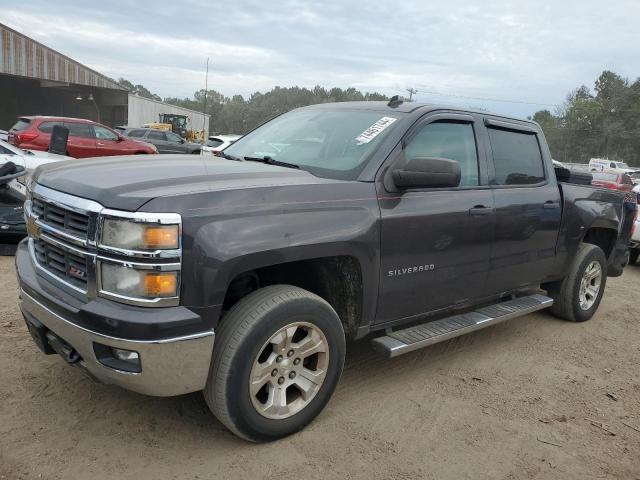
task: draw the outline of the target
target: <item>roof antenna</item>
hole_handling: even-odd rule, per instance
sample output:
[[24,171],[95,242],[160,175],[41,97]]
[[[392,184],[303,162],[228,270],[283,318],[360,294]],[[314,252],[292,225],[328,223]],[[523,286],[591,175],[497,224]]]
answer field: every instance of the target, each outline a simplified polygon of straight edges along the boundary
[[404,97],[403,97],[399,95],[396,95],[392,96],[387,105],[390,107],[396,107],[403,103],[405,101]]

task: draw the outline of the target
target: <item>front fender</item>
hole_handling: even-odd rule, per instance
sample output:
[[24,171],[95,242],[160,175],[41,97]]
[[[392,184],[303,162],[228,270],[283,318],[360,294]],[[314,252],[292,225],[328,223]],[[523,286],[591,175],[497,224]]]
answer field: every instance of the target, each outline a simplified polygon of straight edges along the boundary
[[[259,268],[308,259],[337,256],[352,256],[359,262],[363,280],[363,321],[370,321],[375,313],[378,283],[380,234],[379,227],[379,209],[375,195],[360,194],[356,197],[332,200],[293,202],[285,204],[254,204],[252,208],[233,207],[222,213],[182,219],[185,237],[182,274],[182,303],[187,306],[219,312],[230,282],[239,274]],[[372,189],[371,184],[363,184]]]

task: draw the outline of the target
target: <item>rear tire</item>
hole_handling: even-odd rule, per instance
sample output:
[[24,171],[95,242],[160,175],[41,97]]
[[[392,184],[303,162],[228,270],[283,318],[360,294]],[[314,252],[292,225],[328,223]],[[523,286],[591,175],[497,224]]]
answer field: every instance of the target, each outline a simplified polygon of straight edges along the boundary
[[301,430],[319,414],[333,394],[342,372],[345,354],[345,335],[338,315],[326,301],[311,292],[289,285],[275,285],[263,288],[249,294],[232,307],[221,323],[216,336],[211,368],[204,394],[206,402],[213,413],[225,426],[240,437],[256,442],[275,440]]
[[550,310],[556,317],[575,322],[581,322],[589,320],[595,313],[600,303],[605,289],[607,276],[607,264],[604,252],[597,246],[590,244],[581,244],[577,252],[568,274],[563,280],[543,285],[554,302]]
[[629,255],[629,263],[630,265],[634,265],[637,263],[639,255],[640,255],[640,249],[631,249]]

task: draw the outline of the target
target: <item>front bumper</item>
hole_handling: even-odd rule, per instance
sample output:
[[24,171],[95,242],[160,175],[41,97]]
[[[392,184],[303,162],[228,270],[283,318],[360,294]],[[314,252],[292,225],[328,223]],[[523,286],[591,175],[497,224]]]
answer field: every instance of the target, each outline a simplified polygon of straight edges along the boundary
[[[105,383],[117,385],[139,393],[157,396],[173,396],[201,390],[206,386],[215,336],[212,330],[177,337],[145,339],[129,339],[99,332],[87,327],[86,321],[79,325],[78,318],[79,309],[73,306],[73,299],[67,298],[68,316],[61,307],[67,302],[59,290],[56,297],[52,297],[53,287],[47,280],[36,275],[24,241],[16,253],[16,264],[21,293],[20,308],[27,322],[38,323],[61,339],[79,355],[78,365],[84,368],[95,378]],[[96,355],[96,345],[110,347],[138,352],[141,366],[139,373],[123,371],[103,364]],[[115,309],[120,307],[114,302],[110,302]],[[123,311],[129,311],[131,307],[123,306]]]

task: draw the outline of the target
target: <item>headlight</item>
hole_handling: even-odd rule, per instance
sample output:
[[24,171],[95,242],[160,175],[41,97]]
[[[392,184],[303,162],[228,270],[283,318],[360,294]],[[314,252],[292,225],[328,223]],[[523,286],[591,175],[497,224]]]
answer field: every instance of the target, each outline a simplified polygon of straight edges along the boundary
[[134,222],[129,220],[122,220],[109,218],[105,218],[102,226],[101,245],[116,248],[130,250],[170,250],[179,248],[179,225],[174,224],[170,225],[151,223]]
[[102,263],[100,267],[101,273],[101,290],[105,293],[135,299],[152,300],[157,299],[178,297],[178,271],[169,271],[139,270],[128,266],[108,263]]

